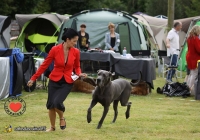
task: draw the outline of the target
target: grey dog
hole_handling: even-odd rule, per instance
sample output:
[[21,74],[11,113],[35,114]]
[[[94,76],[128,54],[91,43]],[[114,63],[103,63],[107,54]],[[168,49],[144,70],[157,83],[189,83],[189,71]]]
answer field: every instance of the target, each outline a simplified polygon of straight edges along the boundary
[[93,107],[99,102],[104,108],[103,114],[98,124],[97,129],[100,129],[105,118],[108,112],[110,104],[113,102],[114,116],[113,123],[116,121],[118,113],[117,106],[118,108],[118,103],[120,100],[121,106],[127,106],[127,109],[125,113],[126,119],[128,119],[130,115],[129,111],[130,113],[131,102],[128,101],[131,93],[132,87],[133,86],[137,85],[140,82],[141,78],[141,71],[140,74],[140,79],[135,83],[128,82],[127,80],[121,79],[117,79],[113,81],[111,81],[112,73],[104,70],[99,70],[98,72],[98,76],[96,80],[96,86],[94,91],[93,92],[92,100],[87,112],[87,122],[90,123],[92,119],[91,118],[91,112]]

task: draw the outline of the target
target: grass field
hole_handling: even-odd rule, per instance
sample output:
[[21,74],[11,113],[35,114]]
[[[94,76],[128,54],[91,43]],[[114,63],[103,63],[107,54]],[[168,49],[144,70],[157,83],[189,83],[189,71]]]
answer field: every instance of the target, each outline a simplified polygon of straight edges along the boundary
[[[200,140],[200,110],[199,112],[200,105],[199,101],[195,101],[193,96],[185,99],[180,97],[169,98],[156,93],[156,88],[164,86],[164,79],[158,77],[154,82],[155,89],[149,96],[131,96],[129,101],[132,101],[131,114],[129,119],[125,120],[125,114],[126,108],[120,106],[118,107],[119,111],[118,117],[116,123],[112,124],[111,123],[114,113],[111,105],[110,109],[101,129],[97,131],[96,127],[101,116],[103,109],[101,105],[97,104],[94,108],[92,114],[92,122],[88,125],[86,118],[87,109],[91,100],[91,94],[75,93],[70,93],[67,99],[64,103],[66,108],[65,116],[67,124],[67,128],[64,130],[60,130],[59,125],[59,119],[57,115],[56,123],[56,132],[32,131],[13,131],[9,133],[4,132],[6,125],[11,125],[13,129],[17,127],[39,127],[43,126],[50,127],[48,116],[48,111],[45,106],[47,98],[47,91],[43,90],[36,90],[32,93],[24,92],[21,97],[26,101],[26,111],[22,116],[14,117],[7,115],[4,109],[5,100],[0,101],[0,140],[72,140]],[[13,48],[15,41],[11,41],[11,48]],[[180,79],[181,83],[184,79]]]
[[[27,131],[13,131],[9,133],[4,133],[5,126],[10,125],[14,128],[19,127],[34,127],[46,126],[48,129],[50,125],[48,117],[48,111],[45,106],[47,97],[47,92],[44,90],[36,90],[31,93],[23,92],[22,97],[25,101],[27,106],[26,111],[22,116],[14,117],[7,115],[4,109],[4,104],[6,100],[0,101],[0,140],[11,140],[9,139],[18,140],[63,140],[200,140],[200,120],[199,101],[194,101],[194,97],[184,99],[180,97],[174,98],[170,98],[157,94],[155,89],[149,96],[131,96],[130,101],[132,101],[131,115],[129,119],[125,120],[125,112],[126,108],[119,106],[119,114],[115,124],[111,124],[113,117],[112,105],[101,129],[99,130],[96,129],[97,124],[102,114],[103,108],[99,103],[93,110],[92,115],[92,121],[89,125],[86,121],[86,112],[91,100],[91,94],[75,93],[71,93],[64,103],[66,108],[65,116],[67,123],[67,128],[63,131],[59,129],[59,118],[57,118],[56,127],[56,131],[51,133],[40,131],[41,132]],[[158,78],[154,82],[155,88],[164,86],[164,79],[156,77]],[[13,48],[15,41],[11,41],[11,48]],[[183,79],[179,80],[183,82]]]
[[[86,112],[91,100],[91,94],[75,93],[70,93],[67,99],[64,103],[66,108],[65,116],[67,124],[67,128],[64,130],[60,130],[59,125],[59,117],[56,121],[56,132],[45,132],[41,131],[37,132],[31,131],[32,132],[24,131],[13,131],[9,133],[4,133],[4,127],[9,124],[14,128],[19,126],[22,127],[34,127],[46,126],[48,129],[50,125],[48,117],[48,112],[45,106],[47,97],[47,92],[44,90],[36,90],[31,93],[23,92],[22,98],[26,101],[26,111],[22,116],[14,117],[7,115],[4,109],[4,104],[5,100],[0,101],[0,140],[72,140],[199,140],[200,138],[200,110],[199,112],[200,105],[199,101],[193,101],[194,97],[190,97],[185,99],[178,97],[170,98],[156,93],[154,89],[151,94],[147,96],[131,96],[130,101],[132,101],[131,114],[129,119],[125,120],[125,112],[126,108],[119,106],[119,114],[116,123],[111,124],[113,117],[112,105],[100,131],[96,129],[97,124],[102,114],[103,109],[100,104],[94,107],[92,114],[92,121],[89,125],[86,121]],[[155,89],[164,85],[164,81],[162,78],[158,78],[154,81]]]

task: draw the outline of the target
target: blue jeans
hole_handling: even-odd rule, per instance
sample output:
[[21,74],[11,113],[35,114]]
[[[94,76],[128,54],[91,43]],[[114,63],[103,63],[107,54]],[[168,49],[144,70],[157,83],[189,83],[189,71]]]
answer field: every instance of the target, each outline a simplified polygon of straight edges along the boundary
[[[170,60],[171,60],[170,66],[177,66],[178,59],[178,55],[176,54],[174,54],[170,56]],[[167,76],[167,80],[172,81],[172,78],[176,71],[175,69],[170,69],[168,72]]]

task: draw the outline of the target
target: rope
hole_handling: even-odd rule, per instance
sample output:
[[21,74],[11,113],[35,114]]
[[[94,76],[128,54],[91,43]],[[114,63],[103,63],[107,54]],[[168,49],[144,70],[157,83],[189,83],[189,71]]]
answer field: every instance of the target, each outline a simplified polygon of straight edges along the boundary
[[[61,23],[54,33],[49,40],[40,53],[36,58],[38,58],[45,49],[49,43],[52,39],[53,37],[58,31],[61,27],[65,20],[66,19],[63,19],[62,23]],[[33,56],[35,57],[35,53]]]

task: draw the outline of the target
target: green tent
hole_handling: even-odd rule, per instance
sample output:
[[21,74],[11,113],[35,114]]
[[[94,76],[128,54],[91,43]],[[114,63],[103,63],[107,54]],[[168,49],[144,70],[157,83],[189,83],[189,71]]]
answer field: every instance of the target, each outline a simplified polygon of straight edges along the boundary
[[16,14],[15,16],[18,23],[21,28],[21,32],[16,42],[16,47],[22,48],[22,52],[26,52],[26,47],[24,43],[25,38],[25,34],[28,34],[28,39],[34,44],[38,46],[36,47],[43,51],[45,50],[45,47],[48,46],[46,49],[50,50],[49,49],[57,42],[57,40],[61,25],[67,18],[68,20],[68,16],[65,16],[57,14],[50,14],[47,13],[43,14]]
[[181,67],[179,64],[179,69],[180,71],[182,66],[182,70],[185,71],[186,71],[187,62],[186,61],[186,57],[188,49],[187,42],[187,40],[186,40],[189,34],[189,32],[194,25],[196,25],[200,26],[200,18],[195,18],[197,19],[193,19],[188,30],[188,32],[186,36],[186,38],[183,45],[184,46],[181,52],[181,56],[180,57],[182,62],[181,65],[182,63]]
[[[131,50],[146,50],[150,48],[150,47],[147,40],[147,34],[146,30],[143,25],[142,25],[138,22],[137,18],[124,12],[115,11],[108,9],[97,9],[95,10],[89,10],[83,11],[70,17],[68,21],[65,21],[61,28],[61,34],[63,33],[63,29],[66,27],[74,28],[75,30],[79,30],[80,26],[80,25],[84,23],[87,27],[85,32],[89,33],[90,39],[90,48],[99,48],[104,49],[105,45],[104,41],[106,32],[110,32],[108,30],[108,25],[110,21],[116,25],[116,32],[120,34],[120,49],[119,47],[120,53],[124,47],[126,47],[129,54]],[[61,36],[59,36],[58,40],[58,44],[62,42]],[[76,46],[79,47],[79,45]]]

